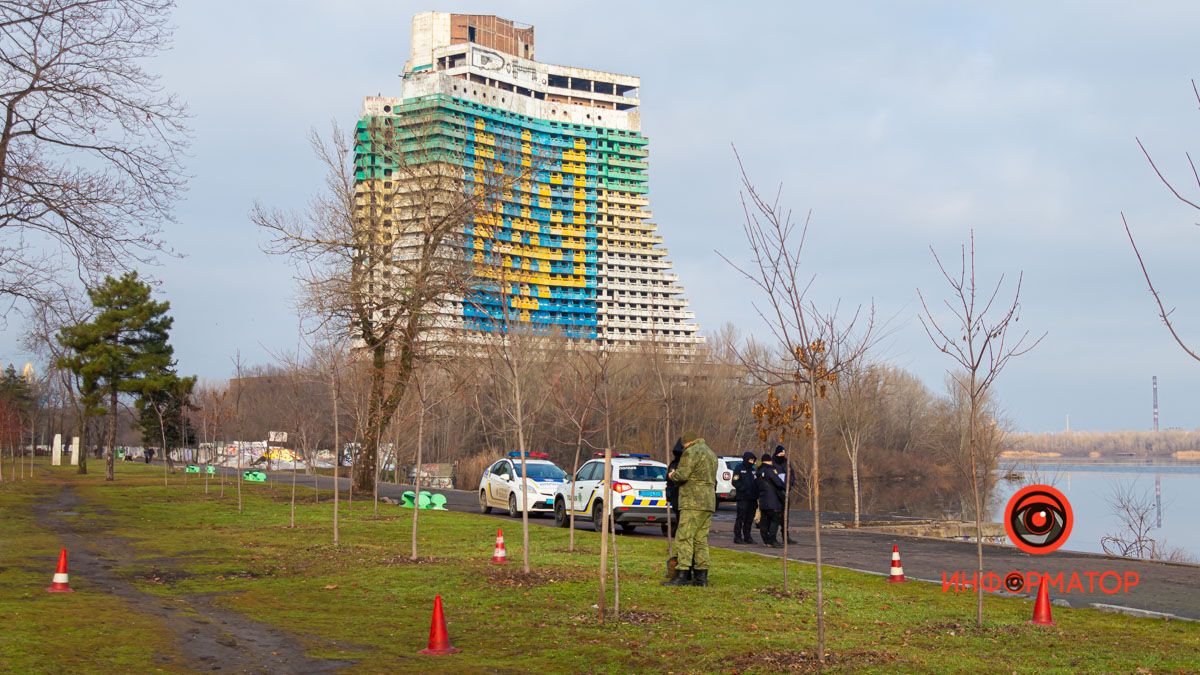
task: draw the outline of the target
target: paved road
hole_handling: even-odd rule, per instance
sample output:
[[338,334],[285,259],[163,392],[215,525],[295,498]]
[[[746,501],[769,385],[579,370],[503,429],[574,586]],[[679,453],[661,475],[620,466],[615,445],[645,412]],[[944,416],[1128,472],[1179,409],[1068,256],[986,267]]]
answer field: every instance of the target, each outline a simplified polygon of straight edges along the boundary
[[[1003,594],[1002,580],[1013,571],[1047,573],[1052,579],[1061,573],[1065,595],[1051,584],[1051,596],[1079,608],[1098,603],[1200,621],[1200,566],[1173,564],[1117,558],[1101,555],[1060,550],[1045,556],[1032,556],[1010,546],[985,545],[985,571],[996,575],[992,580]],[[971,577],[976,565],[976,546],[969,542],[904,536],[863,530],[822,528],[823,561],[827,564],[884,575],[888,574],[892,544],[899,544],[906,578],[943,584],[943,576],[959,572],[961,577]],[[732,545],[733,505],[725,504],[714,517],[711,546],[777,555],[780,551],[758,546]],[[789,546],[789,557],[801,561],[813,561],[812,512],[797,510],[790,515],[797,544]],[[429,490],[445,495],[450,510],[478,512],[478,501],[474,492],[455,490]],[[381,482],[379,495],[395,498],[413,487]],[[1110,570],[1120,575],[1121,583],[1136,574],[1137,585],[1107,594],[1118,587],[1114,574],[1102,575]],[[291,482],[290,472],[270,473],[272,482]],[[641,536],[661,536],[656,527],[639,529]],[[332,477],[319,477],[322,489],[332,489]],[[553,526],[552,518],[536,518],[530,522]],[[313,476],[299,475],[301,483],[312,486]],[[341,478],[338,483],[343,491],[349,490],[349,479]],[[1080,587],[1069,586],[1073,573],[1078,575]],[[1029,595],[1035,588],[1022,590],[1021,595]],[[964,587],[962,593],[974,593],[972,589]],[[796,527],[807,522],[809,527]]]

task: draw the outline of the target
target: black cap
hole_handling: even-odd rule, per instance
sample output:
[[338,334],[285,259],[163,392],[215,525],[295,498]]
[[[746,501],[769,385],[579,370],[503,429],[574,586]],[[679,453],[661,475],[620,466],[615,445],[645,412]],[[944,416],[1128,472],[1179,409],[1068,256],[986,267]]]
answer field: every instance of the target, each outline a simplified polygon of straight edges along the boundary
[[786,456],[786,451],[785,447],[781,445],[777,445],[774,451],[774,456]]
[[748,451],[743,453],[742,460],[752,462],[757,459],[757,455],[754,452]]
[[772,458],[771,454],[767,453],[763,453],[760,459],[764,462],[771,462]]

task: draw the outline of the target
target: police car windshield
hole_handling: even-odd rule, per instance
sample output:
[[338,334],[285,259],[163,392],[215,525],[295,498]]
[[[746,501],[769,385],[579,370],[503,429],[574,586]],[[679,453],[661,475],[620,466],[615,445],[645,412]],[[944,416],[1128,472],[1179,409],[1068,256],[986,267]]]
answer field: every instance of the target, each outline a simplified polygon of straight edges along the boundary
[[727,467],[731,469],[736,470],[743,464],[743,460],[739,459],[729,459],[725,461]]
[[666,481],[666,471],[665,467],[654,465],[634,465],[619,467],[618,478],[622,480],[645,481]]
[[[528,477],[534,480],[565,479],[566,475],[564,471],[554,464],[530,463],[526,462]],[[516,475],[521,475],[521,465],[519,460],[513,460]]]

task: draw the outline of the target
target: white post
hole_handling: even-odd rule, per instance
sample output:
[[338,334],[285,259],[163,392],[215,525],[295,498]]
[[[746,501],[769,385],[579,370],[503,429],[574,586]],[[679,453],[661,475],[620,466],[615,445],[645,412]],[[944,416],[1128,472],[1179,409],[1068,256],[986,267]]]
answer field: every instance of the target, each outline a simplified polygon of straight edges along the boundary
[[53,439],[52,452],[52,466],[61,466],[62,440],[61,434],[55,434]]
[[71,458],[71,465],[76,467],[79,463],[80,455],[80,438],[76,436],[77,437],[72,437],[71,450],[72,455]]

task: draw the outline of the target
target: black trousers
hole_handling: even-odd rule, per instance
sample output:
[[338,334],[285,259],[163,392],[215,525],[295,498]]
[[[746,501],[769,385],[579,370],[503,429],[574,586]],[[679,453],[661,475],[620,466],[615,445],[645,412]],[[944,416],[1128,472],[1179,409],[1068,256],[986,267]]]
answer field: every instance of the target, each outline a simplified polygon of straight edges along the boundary
[[760,530],[764,544],[776,543],[779,529],[782,524],[782,510],[762,510],[760,520]]
[[743,539],[750,539],[755,514],[757,507],[757,500],[738,500],[736,503],[737,511],[734,531],[735,537],[739,537]]

